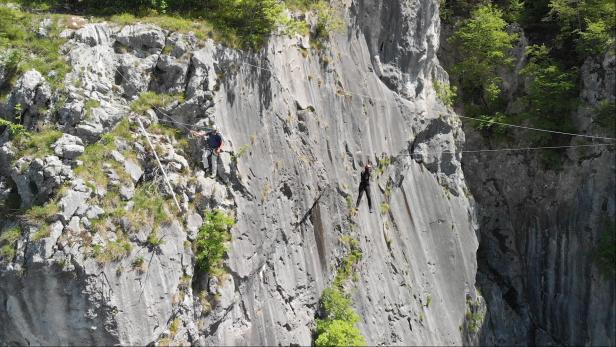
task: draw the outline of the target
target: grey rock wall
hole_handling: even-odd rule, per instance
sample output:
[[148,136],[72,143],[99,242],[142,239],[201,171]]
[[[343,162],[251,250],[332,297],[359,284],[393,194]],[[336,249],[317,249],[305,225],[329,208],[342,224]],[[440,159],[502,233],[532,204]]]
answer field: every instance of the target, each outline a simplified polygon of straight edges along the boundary
[[[474,211],[461,168],[459,148],[465,140],[457,116],[438,101],[430,85],[432,78],[447,79],[436,58],[439,25],[436,1],[357,1],[346,12],[349,26],[333,36],[323,51],[302,52],[308,38],[273,37],[262,51],[251,54],[196,40],[195,36],[168,32],[147,24],[121,27],[104,23],[90,24],[66,36],[72,37],[64,49],[73,70],[67,77],[68,98],[51,121],[66,134],[55,147],[62,158],[48,157],[71,169],[79,165],[77,153],[98,140],[122,119],[130,119],[133,141],[116,141],[117,149],[135,151],[138,162],[131,162],[117,151],[102,159],[118,161],[130,173],[136,173],[128,183],[123,181],[109,161],[104,168],[112,186],[94,188],[67,175],[70,188],[62,192],[59,215],[48,236],[35,241],[36,226],[23,231],[15,260],[0,269],[0,302],[0,342],[23,344],[145,344],[153,343],[233,345],[311,344],[320,292],[331,283],[344,251],[341,236],[357,238],[364,256],[357,266],[356,282],[348,284],[354,307],[362,318],[359,326],[369,345],[461,344],[476,338],[464,318],[480,299],[475,289],[477,238]],[[224,134],[229,152],[220,157],[219,180],[205,178],[200,169],[198,147],[187,154],[162,134],[153,137],[181,205],[188,211],[160,230],[166,241],[158,248],[147,246],[148,230],[132,230],[128,239],[133,248],[125,258],[102,265],[87,255],[87,242],[103,246],[115,241],[123,225],[107,225],[106,233],[93,234],[89,221],[103,212],[95,202],[108,188],[119,185],[122,198],[133,204],[131,189],[152,181],[151,153],[139,139],[134,117],[128,107],[131,100],[143,91],[184,92],[185,101],[147,112],[146,124],[172,120],[188,124],[217,124]],[[215,277],[196,271],[190,246],[207,208],[221,208],[237,217],[225,265],[227,276]],[[352,208],[363,163],[389,160],[371,186],[375,213],[369,213],[364,199],[356,215]],[[42,160],[30,158],[23,164],[30,182],[42,171],[32,163]],[[13,188],[25,199],[36,200],[27,181]],[[13,159],[7,146],[0,158],[8,165]],[[146,260],[147,267],[141,270],[133,265],[138,256]],[[87,112],[83,107],[90,98],[100,104]],[[231,159],[243,147],[244,155]],[[44,193],[58,192],[55,185]],[[197,204],[197,193],[206,198]]]

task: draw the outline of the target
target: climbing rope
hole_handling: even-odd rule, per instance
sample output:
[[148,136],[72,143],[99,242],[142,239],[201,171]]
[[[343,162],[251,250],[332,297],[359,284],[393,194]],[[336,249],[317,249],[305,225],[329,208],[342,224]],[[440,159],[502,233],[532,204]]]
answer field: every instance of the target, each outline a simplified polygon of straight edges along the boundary
[[139,117],[136,117],[136,119],[153,153],[158,165],[162,172],[168,189],[170,193],[173,197],[175,203],[179,211],[183,211],[182,210],[178,201],[176,195],[165,171],[155,149],[145,128]]

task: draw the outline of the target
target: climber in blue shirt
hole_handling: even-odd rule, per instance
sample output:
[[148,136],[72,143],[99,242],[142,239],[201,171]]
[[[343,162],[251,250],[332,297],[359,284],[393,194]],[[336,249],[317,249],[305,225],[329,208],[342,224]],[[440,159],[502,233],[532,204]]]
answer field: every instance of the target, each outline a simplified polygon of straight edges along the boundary
[[215,125],[213,125],[210,131],[190,131],[191,134],[195,136],[207,136],[207,139],[205,143],[205,147],[203,151],[202,160],[204,168],[207,171],[210,167],[209,160],[211,160],[211,172],[210,176],[215,177],[217,173],[218,156],[219,156],[222,149],[223,143],[223,138],[222,133],[220,133]]

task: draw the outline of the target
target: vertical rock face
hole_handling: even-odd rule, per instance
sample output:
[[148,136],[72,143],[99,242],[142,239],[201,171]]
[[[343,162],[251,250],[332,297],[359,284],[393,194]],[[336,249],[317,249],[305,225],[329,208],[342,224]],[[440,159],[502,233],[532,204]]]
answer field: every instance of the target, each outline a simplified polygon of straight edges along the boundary
[[[474,213],[461,169],[459,147],[465,141],[457,117],[437,100],[430,86],[432,78],[447,79],[435,56],[439,26],[436,1],[361,1],[350,6],[348,30],[334,34],[326,49],[305,55],[300,47],[307,39],[274,38],[257,54],[247,54],[144,24],[121,28],[106,24],[87,25],[76,32],[65,48],[74,72],[68,75],[69,95],[57,119],[63,130],[79,138],[79,146],[95,142],[121,120],[129,117],[128,102],[144,90],[184,92],[187,100],[151,111],[148,122],[174,120],[178,125],[215,123],[224,135],[227,148],[236,155],[222,154],[217,181],[197,173],[199,155],[178,151],[163,135],[154,138],[156,146],[167,151],[161,159],[183,207],[195,202],[196,192],[206,197],[204,207],[232,210],[237,219],[225,264],[226,276],[210,277],[195,270],[192,251],[188,246],[203,219],[203,208],[176,218],[161,230],[166,240],[158,249],[148,246],[142,230],[128,236],[132,249],[126,258],[102,265],[84,253],[83,235],[90,235],[93,244],[115,242],[90,232],[88,214],[100,214],[101,207],[86,202],[83,208],[67,210],[75,194],[89,201],[102,192],[72,182],[50,236],[39,240],[27,229],[19,240],[15,260],[0,270],[0,322],[0,341],[21,344],[147,344],[164,338],[179,343],[226,345],[311,344],[320,292],[331,283],[344,252],[342,236],[358,239],[363,254],[353,283],[348,284],[354,307],[362,318],[358,325],[368,344],[428,345],[461,344],[471,338],[465,320],[471,302],[480,302],[475,290],[477,240]],[[357,212],[353,210],[361,166],[369,160],[379,164],[371,188],[374,213],[369,213],[365,199]],[[124,200],[132,200],[131,188],[151,178],[142,144],[119,142],[118,147],[134,150],[145,173],[120,190]],[[122,181],[113,166],[104,167],[112,185]],[[89,98],[98,100],[100,105],[86,113],[83,106]],[[73,156],[60,149],[66,165],[78,166]],[[139,256],[146,261],[148,271],[138,271],[134,265]],[[116,152],[113,160],[126,164],[129,159]],[[212,305],[203,302],[202,291],[216,300]]]
[[[597,251],[602,242],[601,238],[616,218],[616,165],[614,147],[600,146],[568,150],[562,155],[567,159],[560,170],[547,170],[541,164],[540,153],[506,153],[465,156],[464,162],[467,181],[477,201],[481,240],[478,256],[479,265],[478,282],[488,306],[488,314],[482,332],[482,343],[487,344],[507,344],[612,345],[616,339],[615,319],[616,297],[613,279],[600,272],[596,264]],[[611,135],[591,122],[594,110],[601,100],[614,100],[614,57],[606,55],[604,59],[589,59],[582,68],[581,105],[573,119],[578,129],[601,136]],[[473,129],[465,129],[468,137],[468,148],[480,147],[485,143]],[[588,140],[573,139],[571,144],[589,144]],[[524,138],[527,134],[519,133],[516,138]]]

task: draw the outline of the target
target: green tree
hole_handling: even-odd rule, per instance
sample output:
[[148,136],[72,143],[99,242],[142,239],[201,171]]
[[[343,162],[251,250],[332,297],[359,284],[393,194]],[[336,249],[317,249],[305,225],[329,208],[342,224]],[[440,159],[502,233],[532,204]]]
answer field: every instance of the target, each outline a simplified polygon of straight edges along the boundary
[[563,42],[571,40],[575,43],[577,51],[584,56],[596,54],[601,54],[614,45],[614,33],[616,29],[616,3],[612,0],[551,0],[549,4],[550,10],[547,19],[551,19],[557,21],[560,26],[560,32],[557,38]]
[[285,8],[284,3],[277,0],[212,0],[207,4],[211,11],[208,16],[229,30],[235,31],[237,34],[245,39],[247,45],[254,47],[258,46],[268,34],[272,32],[276,27],[286,22],[283,12]]
[[576,82],[577,76],[575,72],[565,72],[554,59],[550,57],[548,48],[543,45],[532,45],[527,48],[526,55],[529,61],[521,73],[531,79],[526,98],[528,103],[526,116],[531,119],[535,126],[556,130],[573,131],[570,115],[576,105],[576,100],[578,92]]
[[465,20],[449,40],[454,46],[462,60],[453,66],[453,74],[460,81],[463,100],[467,103],[479,104],[484,111],[491,110],[500,97],[501,91],[500,86],[501,80],[497,75],[497,68],[510,65],[512,60],[507,53],[512,47],[513,42],[517,39],[517,35],[508,33],[505,29],[507,24],[503,17],[502,11],[491,5],[483,5],[473,11],[472,18]]

